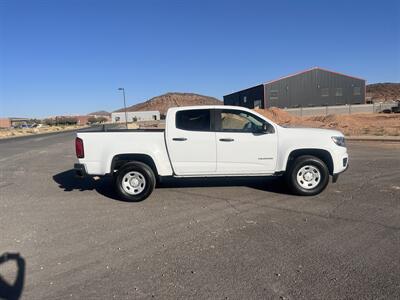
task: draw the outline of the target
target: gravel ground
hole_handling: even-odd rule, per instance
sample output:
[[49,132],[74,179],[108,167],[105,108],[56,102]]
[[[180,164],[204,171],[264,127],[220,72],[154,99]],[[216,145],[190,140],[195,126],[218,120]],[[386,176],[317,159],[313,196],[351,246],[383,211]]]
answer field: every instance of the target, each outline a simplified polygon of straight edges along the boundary
[[[400,144],[356,142],[349,143],[350,169],[322,194],[312,197],[299,197],[288,194],[278,180],[212,180],[168,181],[155,191],[150,198],[140,203],[126,203],[118,200],[109,185],[109,180],[76,179],[70,169],[74,164],[73,133],[62,133],[55,135],[22,138],[0,142],[0,252],[19,252],[22,258],[18,259],[20,275],[25,275],[21,299],[132,299],[136,298],[183,299],[331,299],[354,298],[400,298]],[[5,293],[5,281],[12,282],[16,276],[17,266],[12,259],[0,265],[0,296]]]

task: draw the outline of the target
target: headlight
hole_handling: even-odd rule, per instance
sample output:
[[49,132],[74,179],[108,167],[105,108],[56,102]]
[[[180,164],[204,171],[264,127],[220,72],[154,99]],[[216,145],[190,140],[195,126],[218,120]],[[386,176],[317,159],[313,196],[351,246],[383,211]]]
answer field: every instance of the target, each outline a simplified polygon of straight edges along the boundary
[[335,144],[339,146],[345,147],[346,146],[345,143],[345,138],[342,136],[334,136],[332,137],[331,137]]

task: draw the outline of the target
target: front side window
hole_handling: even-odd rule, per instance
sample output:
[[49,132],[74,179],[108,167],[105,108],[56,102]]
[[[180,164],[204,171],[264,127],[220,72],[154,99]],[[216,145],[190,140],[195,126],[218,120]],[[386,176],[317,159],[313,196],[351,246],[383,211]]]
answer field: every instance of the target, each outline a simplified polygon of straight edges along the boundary
[[[217,121],[219,125],[221,131],[236,132],[258,132],[262,130],[263,126],[266,122],[262,119],[252,114],[243,111],[231,110],[222,110]],[[267,128],[270,133],[274,132],[273,127],[268,124]]]
[[210,131],[210,109],[197,109],[195,110],[184,110],[176,112],[176,127],[183,130],[194,131]]
[[334,95],[338,96],[342,96],[343,94],[343,89],[341,88],[336,88],[336,94]]
[[361,87],[354,87],[353,90],[353,95],[361,95]]

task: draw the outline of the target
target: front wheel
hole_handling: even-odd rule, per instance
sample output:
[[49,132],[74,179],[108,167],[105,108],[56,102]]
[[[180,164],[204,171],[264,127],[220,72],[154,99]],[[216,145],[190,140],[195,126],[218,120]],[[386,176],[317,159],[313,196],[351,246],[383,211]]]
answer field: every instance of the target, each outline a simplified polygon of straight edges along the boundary
[[154,173],[151,168],[147,165],[143,163],[139,162],[129,162],[124,165],[117,173],[115,179],[115,186],[118,193],[123,200],[132,202],[136,202],[141,201],[145,199],[151,194],[154,189],[156,181]]
[[309,196],[318,194],[323,191],[326,187],[329,181],[329,171],[326,165],[323,161],[316,157],[312,156],[301,156],[295,159],[295,160],[287,172],[286,176],[287,182],[292,191],[296,194]]

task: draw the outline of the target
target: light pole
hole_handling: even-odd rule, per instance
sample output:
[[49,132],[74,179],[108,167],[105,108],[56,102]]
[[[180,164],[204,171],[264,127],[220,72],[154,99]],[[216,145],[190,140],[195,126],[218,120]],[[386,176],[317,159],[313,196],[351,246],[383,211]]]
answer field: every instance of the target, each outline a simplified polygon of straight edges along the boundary
[[118,88],[118,90],[122,90],[123,92],[124,107],[125,113],[125,118],[126,128],[128,128],[127,115],[126,100],[125,93],[125,89],[123,88]]

